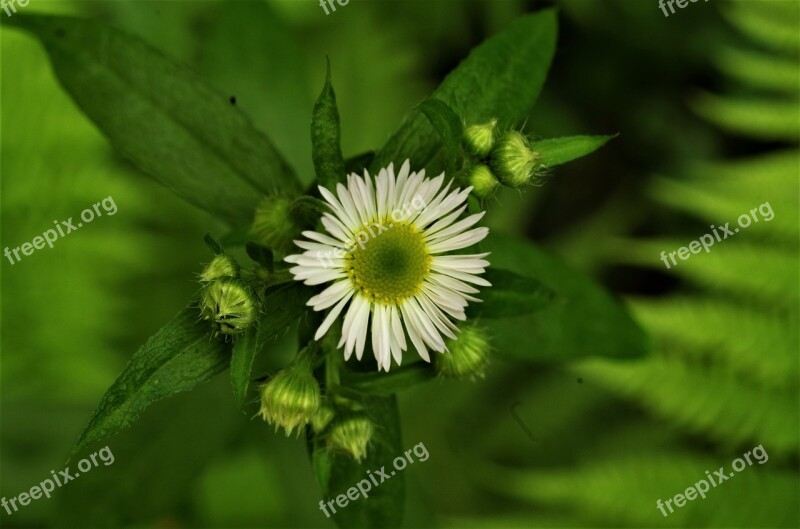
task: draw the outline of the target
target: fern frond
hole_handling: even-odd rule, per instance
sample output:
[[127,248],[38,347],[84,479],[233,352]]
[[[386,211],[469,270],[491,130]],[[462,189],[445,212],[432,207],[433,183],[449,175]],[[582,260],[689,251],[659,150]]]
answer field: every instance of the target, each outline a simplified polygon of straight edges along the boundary
[[722,366],[713,365],[689,364],[675,350],[661,350],[657,356],[641,361],[615,364],[593,360],[577,368],[579,373],[605,384],[611,389],[638,402],[657,415],[695,433],[707,435],[721,445],[741,448],[763,443],[770,454],[797,455],[800,451],[800,418],[797,413],[797,385],[781,388],[754,384]]
[[666,300],[636,300],[631,303],[634,314],[662,343],[666,349],[691,363],[706,361],[728,368],[738,375],[758,383],[779,388],[796,387],[800,373],[800,338],[796,313],[790,316],[777,312],[767,313],[722,300],[706,297],[672,297]]

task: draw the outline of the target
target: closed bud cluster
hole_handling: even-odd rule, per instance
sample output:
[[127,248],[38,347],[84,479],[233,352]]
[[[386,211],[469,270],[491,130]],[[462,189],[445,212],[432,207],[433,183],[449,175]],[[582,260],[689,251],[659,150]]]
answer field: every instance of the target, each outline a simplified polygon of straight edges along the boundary
[[495,142],[495,131],[497,123],[497,119],[493,119],[486,123],[474,125],[465,128],[463,132],[463,139],[466,150],[479,158],[485,158],[490,154]]
[[257,311],[257,305],[253,297],[246,287],[237,280],[229,278],[222,278],[207,284],[201,291],[200,300],[201,318],[211,321],[217,334],[230,335],[235,335],[242,332],[252,325],[255,320]]
[[221,278],[239,278],[239,267],[237,262],[230,256],[223,254],[217,254],[212,260],[204,269],[199,278],[201,282],[208,283]]
[[526,137],[518,131],[507,131],[497,141],[491,154],[491,166],[500,181],[505,185],[516,188],[531,182],[539,157],[537,153],[532,150]]
[[436,356],[436,370],[442,377],[451,378],[483,378],[487,366],[490,347],[489,340],[484,330],[474,325],[470,324],[461,328],[461,332],[457,338],[448,340],[447,345],[449,351]]
[[277,429],[285,428],[287,438],[296,427],[299,433],[301,428],[312,421],[320,408],[322,398],[319,384],[312,374],[310,365],[306,360],[301,360],[282,370],[261,386],[261,407],[259,413],[263,419]]
[[367,415],[362,412],[358,412],[345,415],[335,420],[331,426],[327,438],[327,445],[329,449],[350,454],[355,459],[359,461],[363,459],[367,453],[367,447],[373,435],[374,427]]
[[479,198],[484,198],[492,194],[499,184],[498,180],[487,165],[479,164],[470,169],[468,176],[468,184],[473,187],[473,193]]

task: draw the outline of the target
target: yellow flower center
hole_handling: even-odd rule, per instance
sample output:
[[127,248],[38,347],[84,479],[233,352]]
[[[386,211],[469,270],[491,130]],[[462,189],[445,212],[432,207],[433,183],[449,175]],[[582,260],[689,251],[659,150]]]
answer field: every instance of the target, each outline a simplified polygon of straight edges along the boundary
[[345,268],[357,292],[375,302],[386,304],[396,303],[419,292],[424,279],[429,272],[431,260],[422,234],[413,225],[404,223],[391,223],[387,220],[387,225],[365,227],[359,235],[359,240],[348,255]]

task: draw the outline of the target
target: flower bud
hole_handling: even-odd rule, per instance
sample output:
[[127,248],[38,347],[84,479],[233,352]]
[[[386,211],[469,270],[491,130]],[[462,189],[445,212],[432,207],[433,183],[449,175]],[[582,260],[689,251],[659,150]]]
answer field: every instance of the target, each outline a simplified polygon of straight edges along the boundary
[[532,150],[526,136],[516,131],[508,131],[502,135],[495,145],[491,155],[491,164],[495,174],[504,185],[516,188],[529,183],[533,176],[535,167],[539,157],[537,153]]
[[374,428],[372,423],[365,413],[351,413],[335,421],[330,428],[327,438],[327,445],[331,450],[348,453],[357,460],[360,461],[366,456],[367,448],[373,434]]
[[468,184],[473,187],[473,193],[480,198],[484,198],[488,196],[496,189],[499,184],[498,180],[487,166],[482,164],[476,166],[471,169],[468,175]]
[[287,438],[296,427],[299,433],[301,428],[310,422],[320,408],[321,402],[321,394],[319,384],[312,374],[309,362],[301,361],[295,363],[281,371],[261,386],[261,407],[259,413],[266,422],[275,426],[276,432],[279,427],[285,428]]
[[257,238],[258,242],[272,249],[277,253],[284,254],[290,251],[294,248],[293,240],[298,237],[301,230],[294,222],[291,207],[294,201],[291,197],[271,196],[262,200],[256,210],[253,223],[250,230],[253,236]]
[[495,142],[495,131],[497,122],[496,118],[486,123],[474,125],[465,128],[463,134],[464,145],[468,152],[480,158],[484,158],[490,154]]
[[201,318],[211,321],[217,334],[236,335],[248,328],[254,322],[256,315],[256,304],[251,294],[237,279],[223,278],[208,284],[202,289],[200,299]]
[[218,279],[227,277],[235,279],[239,277],[239,266],[233,258],[224,254],[217,254],[212,260],[204,269],[199,278],[201,282],[208,283]]
[[474,325],[463,326],[460,333],[455,340],[451,339],[447,340],[447,347],[449,351],[435,356],[435,364],[437,372],[443,377],[450,378],[483,378],[488,362],[488,357],[490,346],[486,332]]
[[312,418],[311,421],[313,431],[318,434],[322,432],[331,422],[336,414],[334,410],[329,404],[322,404]]

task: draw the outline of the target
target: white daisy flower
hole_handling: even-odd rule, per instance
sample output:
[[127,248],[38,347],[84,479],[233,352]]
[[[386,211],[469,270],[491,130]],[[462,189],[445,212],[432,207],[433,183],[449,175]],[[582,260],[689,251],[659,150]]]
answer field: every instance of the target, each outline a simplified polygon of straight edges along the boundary
[[447,350],[444,338],[456,339],[457,328],[452,320],[466,320],[465,308],[479,291],[472,285],[491,286],[489,282],[479,276],[490,263],[484,259],[489,253],[466,255],[443,255],[473,245],[486,237],[489,228],[473,226],[483,217],[484,211],[458,220],[467,207],[466,200],[472,188],[450,190],[452,181],[443,187],[444,173],[433,179],[425,178],[425,171],[411,173],[408,159],[396,177],[392,165],[380,171],[375,180],[365,171],[363,178],[355,174],[348,175],[347,185],[337,184],[336,194],[323,187],[318,187],[330,210],[321,219],[327,234],[305,231],[306,240],[294,241],[305,253],[285,257],[286,261],[296,265],[290,270],[295,279],[309,285],[332,284],[307,302],[316,311],[331,310],[315,334],[318,341],[347,306],[339,347],[344,346],[344,356],[347,361],[355,350],[357,360],[362,358],[371,321],[371,344],[380,370],[389,370],[392,357],[399,366],[408,345],[406,335],[424,361],[430,362],[429,348],[440,353]]

